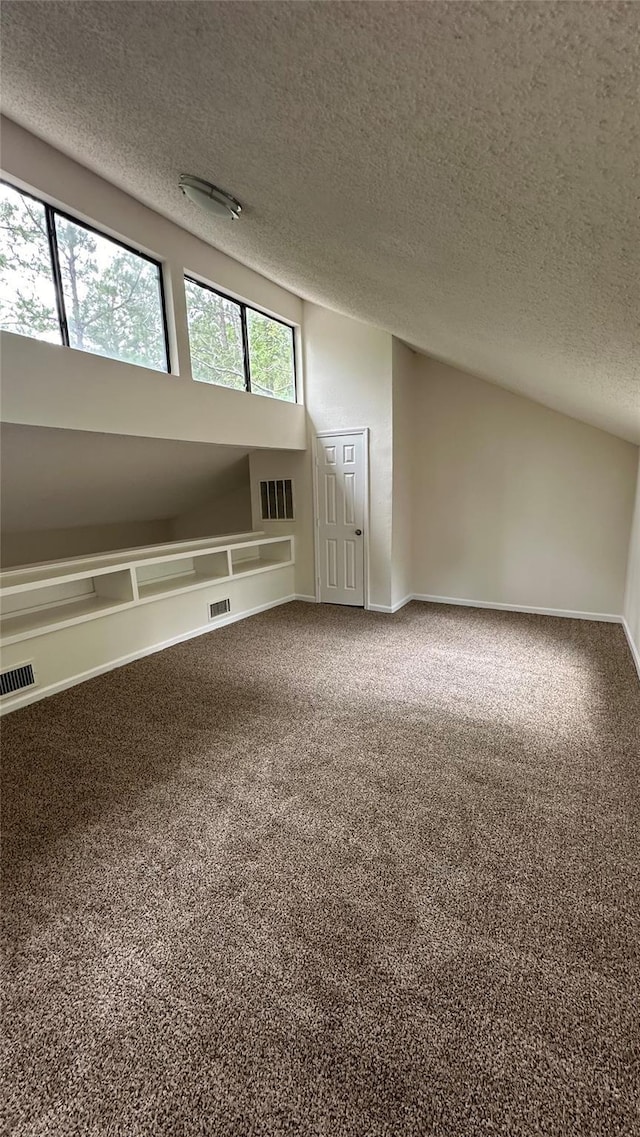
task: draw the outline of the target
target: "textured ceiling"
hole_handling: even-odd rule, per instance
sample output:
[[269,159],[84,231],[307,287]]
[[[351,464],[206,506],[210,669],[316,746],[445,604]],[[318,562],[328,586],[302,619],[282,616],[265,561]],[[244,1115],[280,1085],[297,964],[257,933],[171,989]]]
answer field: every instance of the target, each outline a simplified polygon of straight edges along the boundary
[[172,518],[248,480],[246,452],[238,448],[194,443],[3,423],[0,429],[2,460],[2,530],[8,532]]
[[[615,2],[384,2],[71,2],[3,2],[3,107],[9,116],[218,247],[307,298],[386,328],[413,346],[636,441],[640,439],[640,108],[639,101],[640,4]],[[238,224],[207,218],[181,197],[176,182],[182,170],[214,180],[240,198],[246,210]]]

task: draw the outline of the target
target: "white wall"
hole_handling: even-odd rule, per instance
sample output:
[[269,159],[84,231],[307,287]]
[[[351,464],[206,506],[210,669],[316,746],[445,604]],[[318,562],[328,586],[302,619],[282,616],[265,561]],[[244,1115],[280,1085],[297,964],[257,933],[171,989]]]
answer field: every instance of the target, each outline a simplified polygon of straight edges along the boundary
[[415,375],[416,355],[400,341],[393,339],[392,359],[393,367],[392,402],[393,462],[392,568],[392,608],[400,605],[413,591],[413,513],[412,509],[413,461],[413,447],[415,412]]
[[304,406],[192,381],[189,377],[170,375],[1,331],[0,340],[2,367],[2,422],[197,442],[205,442],[246,448],[267,447],[302,449],[306,446]]
[[[252,513],[252,529],[264,532],[266,536],[294,535],[296,542],[296,561],[295,568],[296,594],[308,599],[315,598],[315,576],[313,530],[314,526],[312,472],[309,456],[305,454],[271,450],[253,452],[249,457]],[[293,484],[294,522],[262,520],[259,484],[261,480],[282,479],[290,478]]]
[[634,513],[629,552],[624,609],[624,616],[628,632],[632,640],[636,665],[640,674],[640,458],[638,464]]
[[628,547],[638,454],[636,446],[443,364],[418,356],[415,391],[414,502],[414,593],[426,595],[554,609],[619,615],[623,608]]
[[370,427],[370,545],[369,602],[386,608],[391,604],[392,487],[392,336],[383,331],[305,301],[303,325],[304,332],[305,396],[311,437],[318,431]]
[[5,118],[2,122],[2,169],[6,178],[162,260],[164,266],[173,372],[172,376],[1,331],[3,382],[2,420],[8,422],[247,446],[304,449],[306,441],[304,408],[295,405],[192,381],[183,280],[185,270],[298,326],[302,319],[302,303],[299,298],[183,230]]

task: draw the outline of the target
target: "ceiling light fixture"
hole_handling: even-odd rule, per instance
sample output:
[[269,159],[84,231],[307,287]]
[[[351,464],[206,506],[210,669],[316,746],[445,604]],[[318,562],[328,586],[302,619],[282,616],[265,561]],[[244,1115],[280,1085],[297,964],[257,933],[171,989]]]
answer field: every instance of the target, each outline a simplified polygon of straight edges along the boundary
[[188,174],[181,174],[178,185],[186,197],[206,211],[217,216],[238,219],[242,210],[242,206],[237,200],[220,188],[196,176]]

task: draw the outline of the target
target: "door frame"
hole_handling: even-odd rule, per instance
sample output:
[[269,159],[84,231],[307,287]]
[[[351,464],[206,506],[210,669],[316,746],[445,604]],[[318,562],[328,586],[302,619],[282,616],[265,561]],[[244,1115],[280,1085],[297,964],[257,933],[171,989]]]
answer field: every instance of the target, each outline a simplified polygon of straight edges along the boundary
[[320,521],[317,449],[317,440],[325,437],[355,435],[360,435],[363,439],[364,469],[364,499],[363,506],[364,514],[363,583],[363,598],[365,611],[369,609],[370,586],[369,582],[370,562],[369,530],[370,526],[369,461],[369,441],[370,429],[366,427],[348,429],[344,428],[332,430],[316,431],[313,436],[313,503],[314,521],[313,525],[314,547],[315,593],[316,602],[320,604],[320,550],[318,536],[318,530]]

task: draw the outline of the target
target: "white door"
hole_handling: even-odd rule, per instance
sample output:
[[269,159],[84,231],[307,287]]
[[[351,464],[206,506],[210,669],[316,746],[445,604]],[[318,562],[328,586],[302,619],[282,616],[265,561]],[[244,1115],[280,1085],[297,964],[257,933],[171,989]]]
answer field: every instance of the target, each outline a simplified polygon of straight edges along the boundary
[[357,606],[364,606],[364,588],[365,460],[366,433],[320,435],[316,441],[320,602]]

